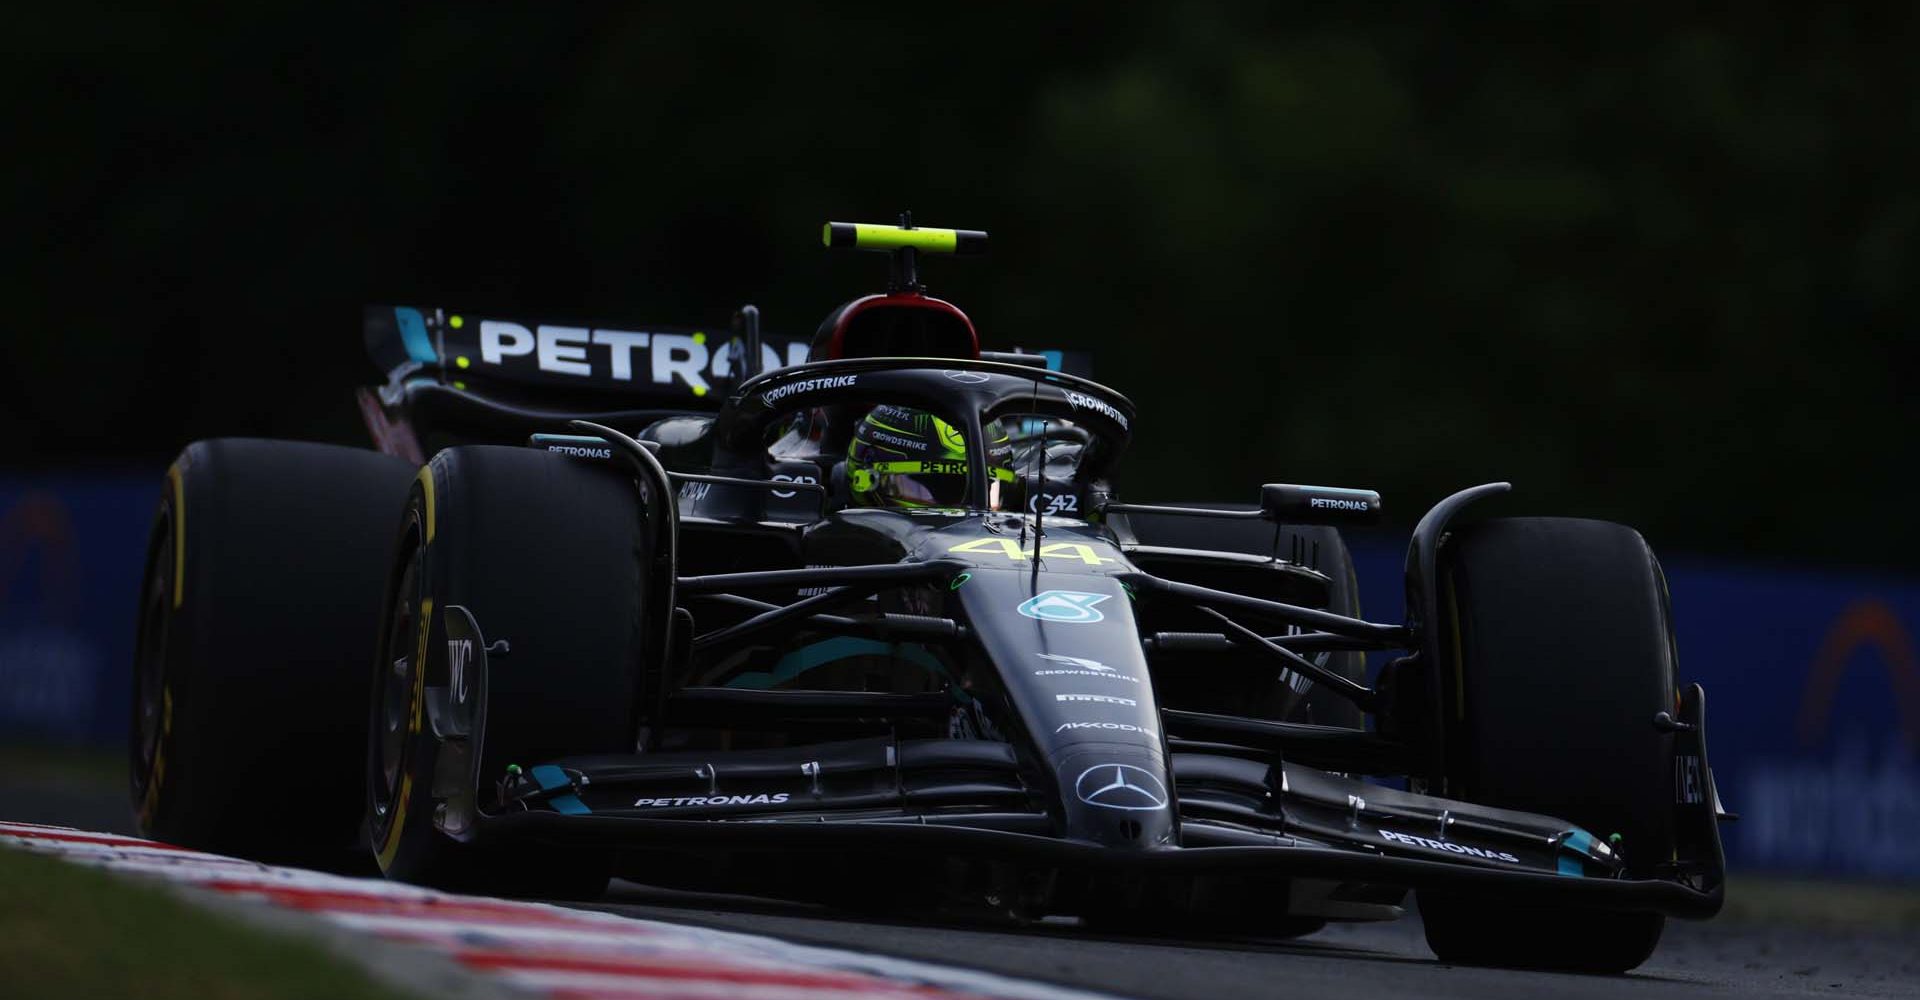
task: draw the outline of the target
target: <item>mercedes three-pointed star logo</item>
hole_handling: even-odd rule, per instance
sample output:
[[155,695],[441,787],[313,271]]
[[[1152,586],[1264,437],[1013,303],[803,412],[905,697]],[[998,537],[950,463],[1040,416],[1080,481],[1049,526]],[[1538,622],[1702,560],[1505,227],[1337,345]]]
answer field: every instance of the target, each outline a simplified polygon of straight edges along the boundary
[[1135,766],[1120,764],[1101,764],[1087,769],[1076,779],[1076,793],[1082,801],[1095,806],[1124,810],[1149,811],[1166,808],[1168,799],[1164,785],[1153,773]]

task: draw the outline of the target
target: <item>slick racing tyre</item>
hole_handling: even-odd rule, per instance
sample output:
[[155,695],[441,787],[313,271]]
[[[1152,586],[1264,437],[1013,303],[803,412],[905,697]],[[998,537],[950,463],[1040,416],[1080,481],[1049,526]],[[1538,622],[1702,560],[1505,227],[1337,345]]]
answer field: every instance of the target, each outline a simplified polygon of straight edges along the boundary
[[[391,558],[380,653],[371,659],[374,675],[365,758],[368,829],[378,866],[388,878],[464,891],[583,898],[603,892],[612,862],[609,853],[534,845],[494,846],[445,828],[446,803],[465,784],[481,810],[496,811],[496,786],[510,766],[531,766],[565,755],[633,752],[645,633],[649,545],[639,491],[621,471],[526,448],[475,446],[443,450],[419,473],[409,491]],[[452,745],[441,738],[429,705],[448,705],[453,680],[445,623],[455,608],[470,616],[494,651],[486,657],[486,677],[461,679],[461,688],[482,683],[478,778],[456,764],[435,768]]]
[[218,439],[190,444],[169,469],[147,550],[137,634],[130,733],[132,802],[141,833],[164,842],[251,858],[331,868],[365,866],[364,853],[355,849],[363,795],[357,768],[340,766],[359,757],[363,743],[364,664],[374,655],[392,521],[403,501],[412,465],[368,450],[289,441]]
[[[1276,525],[1262,520],[1230,520],[1188,516],[1133,513],[1125,515],[1139,543],[1150,545],[1281,557],[1325,574],[1331,581],[1331,597],[1325,610],[1355,618],[1361,617],[1358,583],[1349,550],[1337,527],[1316,525]],[[1288,720],[1358,729],[1365,728],[1364,715],[1357,705],[1313,685]],[[1366,678],[1365,654],[1359,650],[1318,654],[1326,657],[1322,665],[1362,684]]]
[[[1676,709],[1675,656],[1664,576],[1641,535],[1619,524],[1579,519],[1518,518],[1487,521],[1454,533],[1442,550],[1439,600],[1443,650],[1452,650],[1443,689],[1459,696],[1447,709],[1448,794],[1455,798],[1564,818],[1617,845],[1632,877],[1649,877],[1674,854],[1672,736],[1654,725],[1655,714]],[[1661,914],[1481,905],[1469,897],[1423,892],[1418,896],[1428,944],[1443,961],[1615,973],[1637,967],[1651,954],[1664,926]]]

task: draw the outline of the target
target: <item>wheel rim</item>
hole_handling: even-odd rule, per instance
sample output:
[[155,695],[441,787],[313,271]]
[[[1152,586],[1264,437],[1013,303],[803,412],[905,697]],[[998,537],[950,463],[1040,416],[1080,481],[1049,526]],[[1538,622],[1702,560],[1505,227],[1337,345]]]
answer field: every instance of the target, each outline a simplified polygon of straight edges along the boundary
[[408,754],[408,726],[413,708],[414,671],[424,668],[416,656],[418,617],[422,583],[419,537],[416,524],[410,525],[409,542],[402,557],[377,667],[378,673],[374,703],[372,743],[374,755],[373,808],[377,820],[385,820],[399,796]]

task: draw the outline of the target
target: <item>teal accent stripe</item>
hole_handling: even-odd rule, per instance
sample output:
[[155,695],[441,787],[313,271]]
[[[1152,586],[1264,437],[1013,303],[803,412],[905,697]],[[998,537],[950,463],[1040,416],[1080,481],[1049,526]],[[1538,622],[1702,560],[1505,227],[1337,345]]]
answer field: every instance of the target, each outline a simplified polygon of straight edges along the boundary
[[583,446],[604,447],[609,446],[607,440],[596,436],[539,433],[530,436],[530,440],[537,445],[544,444],[562,444]]
[[419,362],[430,363],[439,360],[427,332],[423,316],[418,309],[407,307],[395,307],[394,313],[403,343],[411,360]]
[[855,637],[838,637],[807,645],[784,656],[769,671],[739,674],[726,682],[725,687],[766,690],[795,679],[809,670],[850,657],[862,655],[892,656],[937,673],[945,672],[939,660],[917,644],[896,644]]
[[1592,847],[1593,837],[1587,832],[1576,827],[1562,842],[1562,851],[1573,852],[1579,856],[1570,856],[1564,853],[1558,858],[1558,874],[1566,876],[1585,877],[1584,858]]
[[1048,369],[1054,371],[1061,371],[1063,368],[1063,352],[1059,350],[1044,350],[1039,353],[1046,359]]
[[582,815],[592,812],[573,792],[572,782],[563,769],[554,765],[539,765],[531,769],[528,773],[544,792],[563,791],[566,793],[555,795],[548,799],[548,804],[557,812],[570,815]]

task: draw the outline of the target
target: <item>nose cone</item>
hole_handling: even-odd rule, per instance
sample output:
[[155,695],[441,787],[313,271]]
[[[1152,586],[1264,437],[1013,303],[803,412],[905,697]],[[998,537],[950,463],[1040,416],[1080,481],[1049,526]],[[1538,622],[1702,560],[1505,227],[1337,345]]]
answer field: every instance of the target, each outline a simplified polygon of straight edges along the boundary
[[1118,848],[1148,849],[1176,844],[1174,811],[1167,767],[1159,754],[1135,745],[1095,743],[1083,745],[1060,757],[1056,770],[1068,837]]
[[[1118,849],[1143,850],[1178,845],[1171,781],[1157,707],[1128,594],[1117,580],[1103,572],[1118,556],[1101,555],[1100,541],[1048,544],[1079,546],[1094,563],[1067,557],[1065,549],[1040,550],[1049,567],[1036,575],[1029,569],[996,569],[995,559],[1032,558],[1004,536],[985,533],[957,544],[952,551],[985,559],[957,593],[1040,757],[1051,770],[1065,837]],[[1002,540],[1011,550],[1001,556]]]

